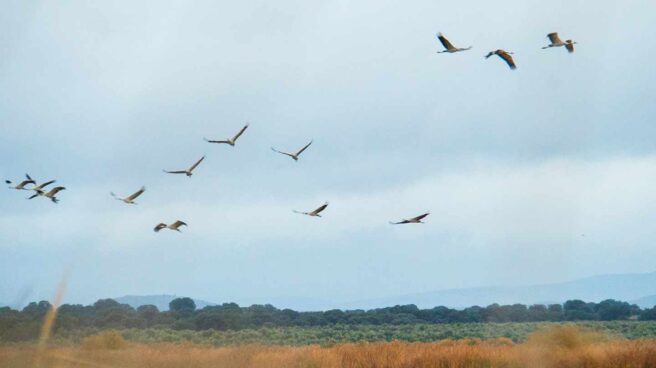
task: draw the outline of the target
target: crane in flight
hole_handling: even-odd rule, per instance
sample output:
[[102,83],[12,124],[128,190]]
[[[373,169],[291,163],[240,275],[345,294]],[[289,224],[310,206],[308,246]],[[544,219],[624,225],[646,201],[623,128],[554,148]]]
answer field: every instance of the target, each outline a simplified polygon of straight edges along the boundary
[[425,213],[423,214],[410,219],[403,219],[402,221],[396,222],[390,222],[390,224],[396,225],[401,224],[418,223],[422,223],[424,222],[420,221],[431,213]]
[[47,192],[41,191],[37,191],[35,194],[28,198],[28,199],[32,199],[39,196],[43,196],[50,199],[53,203],[58,203],[60,199],[56,198],[57,193],[61,191],[61,190],[65,190],[66,188],[62,186],[58,186],[53,188]]
[[184,174],[188,177],[192,177],[192,171],[204,160],[205,156],[203,156],[195,163],[189,168],[185,170],[180,170],[172,171],[162,170],[166,173],[173,174]]
[[137,204],[133,201],[138,197],[145,191],[145,187],[143,185],[139,190],[132,194],[127,197],[123,198],[117,197],[114,192],[110,192],[110,195],[116,199],[122,201],[127,204]]
[[498,49],[494,51],[490,51],[485,57],[487,59],[492,56],[495,55],[499,56],[501,59],[505,61],[510,68],[512,70],[516,69],[516,66],[513,59],[511,55],[515,53],[509,52],[502,49]]
[[[27,186],[25,185],[31,184],[36,185],[36,182],[27,174],[25,174],[26,178],[26,179],[17,184],[13,186],[9,186],[9,188],[19,190],[28,190],[28,188],[24,188]],[[10,185],[13,184],[11,180],[5,180],[5,183]]]
[[248,127],[250,125],[246,124],[236,135],[231,138],[229,138],[225,140],[210,140],[206,138],[204,138],[204,140],[210,143],[225,144],[229,144],[229,145],[234,147],[237,140],[244,132]]
[[445,49],[446,50],[436,52],[439,53],[452,53],[469,50],[473,47],[471,46],[470,46],[466,48],[457,48],[441,33],[437,33],[437,37]]
[[290,157],[296,161],[298,161],[300,154],[306,150],[313,142],[312,139],[309,143],[295,153],[289,153],[281,151],[278,150],[273,147],[270,148],[273,150],[273,151],[281,154],[286,155]]
[[328,204],[327,200],[324,204],[314,210],[310,212],[303,212],[295,210],[292,211],[295,213],[296,213],[314,217],[323,217],[319,214],[327,208]]
[[41,195],[45,194],[45,190],[44,192],[45,187],[51,184],[56,182],[56,180],[52,180],[45,182],[34,187],[29,189],[34,191],[38,194],[36,195]]
[[556,32],[552,32],[547,35],[551,43],[548,45],[541,48],[545,49],[553,47],[559,47],[564,46],[570,54],[574,52],[574,44],[578,43],[577,42],[573,42],[570,38],[564,42],[560,39],[558,33]]
[[182,226],[188,226],[185,222],[178,220],[172,224],[168,225],[164,223],[161,223],[157,224],[153,230],[156,232],[158,232],[163,229],[168,229],[180,232],[179,228]]

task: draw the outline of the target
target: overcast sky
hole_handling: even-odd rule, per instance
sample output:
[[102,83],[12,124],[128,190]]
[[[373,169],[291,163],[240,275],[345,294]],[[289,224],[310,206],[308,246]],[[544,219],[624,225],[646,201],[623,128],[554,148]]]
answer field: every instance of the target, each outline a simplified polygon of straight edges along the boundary
[[[135,294],[176,294],[220,302],[251,302],[291,296],[342,302],[457,287],[545,283],[598,274],[654,271],[656,224],[656,81],[653,1],[406,1],[119,2],[4,2],[0,20],[0,176],[17,181],[27,172],[39,181],[54,179],[65,188],[57,205],[41,197],[27,202],[28,191],[3,190],[0,196],[0,305],[50,298],[65,269],[71,270],[66,302],[90,303],[99,298]],[[542,50],[550,31],[578,42],[572,55],[562,48]],[[251,125],[235,147],[206,144],[202,138],[227,138],[247,122]],[[472,50],[454,54],[436,54],[441,47],[434,34],[441,31],[458,47],[473,46]],[[518,70],[510,71],[500,59],[482,57],[497,47],[513,51]],[[191,178],[163,174],[162,169],[184,169],[204,154],[208,156]],[[148,188],[134,207],[111,199],[110,191],[126,196],[144,185]],[[390,226],[387,222],[416,215],[431,210],[425,225]],[[182,219],[190,225],[181,232],[152,232],[155,224]],[[298,163],[269,149],[297,150],[311,139],[315,141]],[[322,219],[293,214],[292,209],[311,210],[327,200],[331,202]]]

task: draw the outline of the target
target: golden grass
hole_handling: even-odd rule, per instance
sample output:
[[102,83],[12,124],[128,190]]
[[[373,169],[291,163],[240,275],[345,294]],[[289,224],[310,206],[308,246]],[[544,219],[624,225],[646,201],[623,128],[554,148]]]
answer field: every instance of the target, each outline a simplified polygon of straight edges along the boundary
[[45,316],[43,323],[41,327],[39,339],[39,346],[45,346],[50,336],[52,328],[54,324],[57,314],[57,310],[60,304],[66,289],[67,281],[68,277],[67,272],[62,278],[59,283],[54,297],[52,302]]
[[106,349],[115,350],[122,349],[127,347],[127,342],[119,332],[114,330],[109,330],[99,333],[99,334],[86,337],[82,340],[82,344],[81,344],[84,349],[91,350]]
[[[352,368],[436,368],[440,367],[469,368],[483,367],[530,368],[559,368],[574,367],[597,368],[639,368],[656,367],[656,339],[644,340],[627,340],[583,330],[570,326],[559,326],[534,333],[525,343],[515,344],[504,338],[490,340],[470,339],[418,343],[402,342],[348,343],[325,347],[314,345],[296,347],[251,345],[224,347],[216,347],[188,344],[128,344],[122,347],[111,344],[98,343],[91,348],[80,346],[54,346],[47,349],[41,362],[42,367],[68,368],[72,367],[175,368],[179,367],[194,368],[335,368],[339,367]],[[33,357],[39,346],[31,345],[0,346],[0,367],[15,368],[33,367]],[[112,334],[105,334],[94,341],[101,341]]]
[[44,318],[41,328],[38,343],[37,350],[33,355],[33,363],[34,367],[39,368],[43,366],[44,353],[56,318],[58,309],[66,289],[68,277],[68,272],[66,272],[59,283],[53,300]]

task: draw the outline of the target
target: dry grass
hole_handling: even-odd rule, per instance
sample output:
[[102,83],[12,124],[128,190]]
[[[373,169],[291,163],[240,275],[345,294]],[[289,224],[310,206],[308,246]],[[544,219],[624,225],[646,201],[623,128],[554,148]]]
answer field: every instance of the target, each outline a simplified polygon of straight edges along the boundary
[[102,349],[117,350],[122,349],[127,347],[127,342],[119,332],[114,330],[110,330],[102,332],[96,335],[88,336],[82,340],[82,348],[89,350],[95,350]]
[[[199,368],[243,367],[256,368],[335,368],[339,367],[354,368],[466,367],[551,368],[580,367],[590,368],[641,367],[656,367],[656,340],[626,340],[580,329],[570,326],[561,326],[534,333],[525,344],[514,344],[506,338],[482,341],[478,339],[448,340],[426,343],[388,342],[339,344],[328,347],[314,345],[298,347],[250,345],[226,347],[215,347],[179,344],[138,344],[117,346],[115,333],[108,333],[95,337],[91,348],[82,346],[68,347],[49,347],[40,361],[40,366],[65,368],[72,367],[170,368],[178,367]],[[0,347],[0,367],[15,368],[34,367],[38,347],[30,345]]]
[[58,309],[65,291],[67,284],[68,272],[66,272],[59,283],[54,297],[50,307],[47,312],[41,327],[38,343],[37,350],[35,353],[34,366],[39,368],[44,365],[41,360],[45,355],[46,347],[52,331],[57,314]]

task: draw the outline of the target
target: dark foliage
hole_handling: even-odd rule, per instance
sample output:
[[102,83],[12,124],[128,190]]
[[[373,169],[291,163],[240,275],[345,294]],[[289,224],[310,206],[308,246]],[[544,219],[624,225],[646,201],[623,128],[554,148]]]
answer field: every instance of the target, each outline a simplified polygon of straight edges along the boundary
[[[331,310],[320,312],[299,312],[288,309],[278,309],[271,305],[253,305],[249,307],[242,307],[232,302],[197,310],[191,298],[177,298],[170,303],[170,311],[159,311],[154,305],[143,305],[136,309],[109,299],[102,299],[89,306],[64,304],[59,309],[54,331],[62,333],[88,329],[136,329],[153,328],[183,330],[236,330],[266,327],[311,327],[345,325],[397,325],[502,322],[606,321],[635,319],[646,320],[656,320],[656,307],[642,310],[638,306],[610,299],[595,303],[589,303],[579,300],[570,300],[560,304],[527,306],[522,304],[504,305],[493,304],[486,307],[475,306],[459,310],[440,306],[429,309],[420,309],[413,305],[404,305],[368,310]],[[31,303],[20,311],[5,307],[0,309],[0,341],[22,341],[36,338],[43,318],[50,305],[47,301]]]

